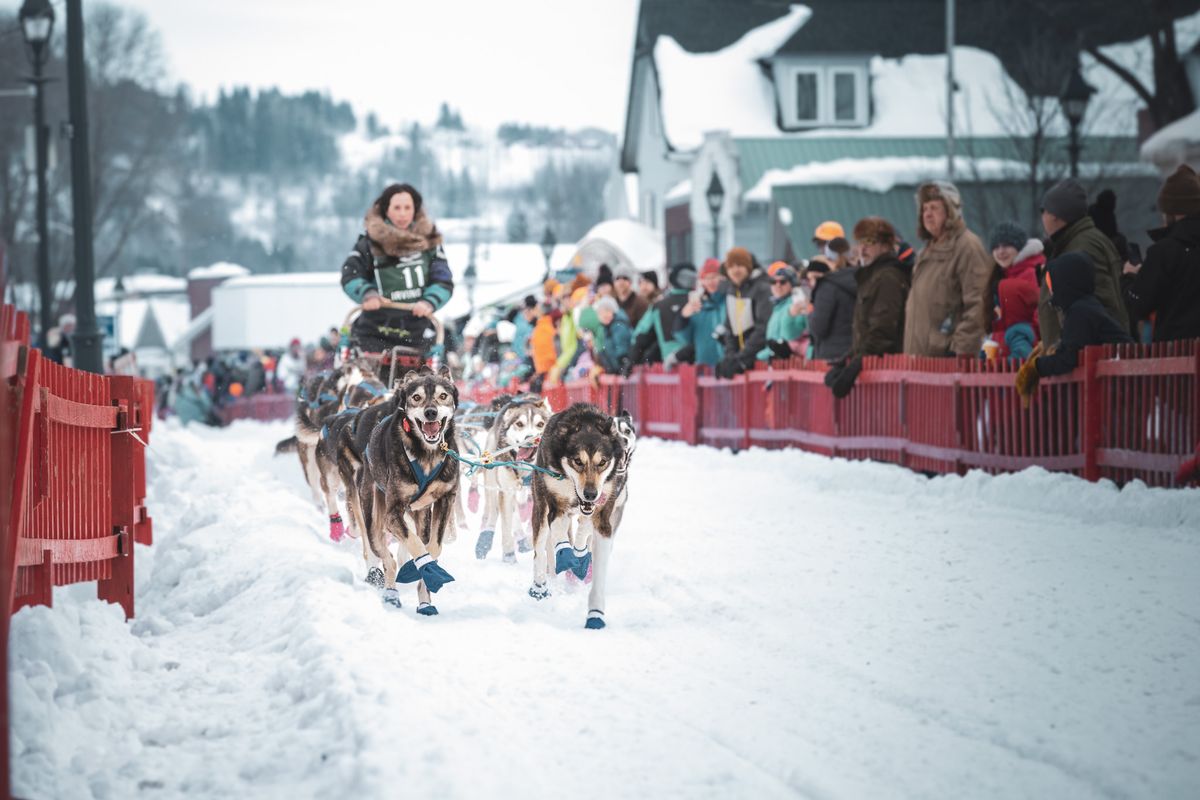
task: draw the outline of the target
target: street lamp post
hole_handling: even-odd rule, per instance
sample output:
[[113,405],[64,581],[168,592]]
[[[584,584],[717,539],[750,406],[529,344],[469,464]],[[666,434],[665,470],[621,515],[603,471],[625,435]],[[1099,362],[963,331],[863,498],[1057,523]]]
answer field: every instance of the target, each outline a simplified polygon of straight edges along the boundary
[[473,226],[471,229],[471,235],[468,256],[468,263],[463,275],[464,283],[466,287],[470,316],[473,317],[475,310],[475,301],[474,296],[477,283],[477,270],[475,261],[477,240],[477,229]]
[[1061,104],[1069,124],[1069,145],[1070,177],[1078,177],[1078,164],[1080,152],[1079,129],[1085,115],[1091,96],[1096,90],[1083,79],[1077,64],[1072,71],[1061,98]]
[[544,256],[546,268],[545,273],[545,279],[551,278],[551,258],[557,242],[554,232],[548,224],[540,244]]
[[45,343],[49,331],[54,325],[52,288],[49,268],[46,176],[47,164],[47,135],[45,120],[43,84],[48,80],[43,75],[43,69],[49,54],[49,43],[55,19],[54,10],[49,0],[25,0],[18,13],[23,37],[28,48],[33,74],[26,80],[33,86],[37,193],[36,223],[38,236],[37,263],[37,275],[40,305],[41,342]]
[[95,373],[102,373],[101,333],[98,329],[94,305],[93,223],[87,106],[86,67],[84,57],[82,0],[66,0],[67,24],[68,89],[69,93],[75,271],[75,307],[78,325],[71,345],[76,368]]
[[722,184],[715,169],[706,192],[706,198],[711,215],[713,230],[713,257],[720,260],[719,225],[719,216],[723,203],[725,192]]

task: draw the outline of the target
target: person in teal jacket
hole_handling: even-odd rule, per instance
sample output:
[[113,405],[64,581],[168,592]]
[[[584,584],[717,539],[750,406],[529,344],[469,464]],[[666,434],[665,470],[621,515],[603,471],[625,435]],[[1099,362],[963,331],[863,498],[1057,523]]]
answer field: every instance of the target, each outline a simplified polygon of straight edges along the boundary
[[725,296],[719,289],[722,278],[719,262],[713,257],[704,263],[700,273],[700,288],[694,292],[676,319],[675,337],[683,344],[666,362],[670,367],[673,361],[702,365],[715,366],[724,356],[724,345],[719,333],[726,325],[726,309]]
[[807,316],[802,311],[801,303],[792,293],[799,283],[799,277],[795,270],[790,267],[783,267],[774,272],[771,289],[774,304],[767,326],[767,345],[757,355],[758,360],[767,361],[773,358],[789,358],[800,351],[793,349],[791,343],[797,342],[807,330]]

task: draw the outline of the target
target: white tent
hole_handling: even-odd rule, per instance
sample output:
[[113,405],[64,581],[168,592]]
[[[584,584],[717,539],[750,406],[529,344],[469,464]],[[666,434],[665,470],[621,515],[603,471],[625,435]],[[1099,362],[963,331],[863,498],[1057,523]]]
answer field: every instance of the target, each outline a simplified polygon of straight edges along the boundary
[[615,273],[623,269],[639,272],[652,270],[665,277],[666,252],[662,234],[650,227],[634,220],[617,219],[602,222],[593,227],[581,240],[575,255],[571,260],[571,265],[578,267],[590,275],[595,275],[600,264],[607,264]]

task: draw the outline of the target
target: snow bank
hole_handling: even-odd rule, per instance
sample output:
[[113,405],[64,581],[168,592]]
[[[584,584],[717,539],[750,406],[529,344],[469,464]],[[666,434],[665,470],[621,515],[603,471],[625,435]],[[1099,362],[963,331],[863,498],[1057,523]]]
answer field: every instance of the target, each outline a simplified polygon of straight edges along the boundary
[[[827,162],[813,162],[786,169],[769,169],[744,196],[745,201],[770,201],[772,189],[777,186],[817,185],[847,186],[884,194],[897,186],[916,186],[927,180],[949,176],[948,161],[945,157],[914,157],[839,159]],[[971,158],[955,156],[955,183],[966,183],[1023,180],[1028,176],[1029,164],[1020,161],[992,158]],[[1087,162],[1079,165],[1080,175],[1085,178],[1144,175],[1153,177],[1157,174],[1153,168],[1143,164],[1120,164]]]
[[1200,697],[1196,685],[1195,585],[1200,577],[1200,492],[1111,486],[1033,470],[1011,476],[924,477],[896,467],[833,460],[793,451],[731,453],[646,440],[633,460],[630,504],[614,550],[606,631],[583,630],[586,595],[559,582],[546,602],[528,598],[529,555],[516,566],[473,558],[474,533],[465,531],[440,560],[457,579],[435,597],[441,617],[418,618],[411,589],[402,593],[405,609],[388,611],[365,583],[358,542],[330,543],[294,460],[269,455],[288,426],[240,423],[221,431],[161,425],[150,452],[149,506],[155,519],[155,546],[138,550],[137,619],[127,626],[118,607],[96,602],[91,585],[56,591],[55,608],[25,608],[12,619],[10,679],[14,794],[34,798],[373,796],[504,797],[945,797],[1188,796],[1200,780]]

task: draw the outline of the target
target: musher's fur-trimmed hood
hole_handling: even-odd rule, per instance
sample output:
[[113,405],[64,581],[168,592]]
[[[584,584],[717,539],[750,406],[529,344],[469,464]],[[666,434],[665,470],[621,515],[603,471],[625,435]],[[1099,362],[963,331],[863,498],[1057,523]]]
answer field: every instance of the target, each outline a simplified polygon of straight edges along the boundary
[[372,204],[364,219],[365,232],[369,240],[372,252],[377,257],[389,256],[397,257],[416,252],[423,252],[442,245],[442,237],[433,221],[427,216],[424,208],[418,211],[408,230],[397,228],[380,215],[377,208]]

